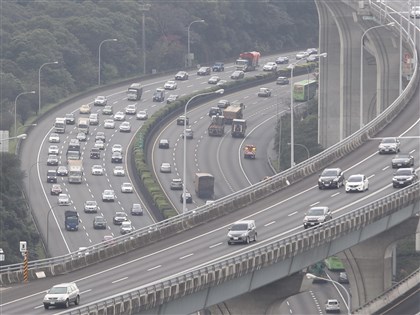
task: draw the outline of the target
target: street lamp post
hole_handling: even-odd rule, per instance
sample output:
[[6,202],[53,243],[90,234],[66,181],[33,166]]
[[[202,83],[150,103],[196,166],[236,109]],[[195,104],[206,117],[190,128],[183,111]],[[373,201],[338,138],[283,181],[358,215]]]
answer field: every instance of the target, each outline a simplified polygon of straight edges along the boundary
[[363,121],[363,111],[364,109],[363,98],[363,50],[364,45],[363,44],[363,40],[365,35],[371,30],[378,28],[390,26],[394,26],[395,22],[390,22],[390,23],[383,25],[379,25],[371,27],[364,31],[364,32],[361,37],[360,48],[360,110],[359,108],[360,114],[360,128],[362,128],[364,124]]
[[348,315],[351,315],[351,300],[350,295],[347,289],[340,283],[334,280],[327,278],[319,277],[313,274],[309,273],[306,274],[307,279],[318,279],[327,281],[337,285],[345,291],[347,298],[347,304],[345,303],[346,304],[347,312]]
[[28,91],[30,92],[23,92],[17,95],[15,99],[14,106],[14,136],[16,136],[17,132],[17,102],[18,98],[22,95],[29,94],[34,94],[37,92],[33,91]]
[[103,43],[112,41],[115,42],[118,40],[116,39],[106,39],[100,42],[102,43],[99,44],[98,55],[98,86],[102,85],[101,84],[101,47]]
[[58,64],[58,61],[53,61],[55,62],[48,62],[41,65],[38,72],[38,104],[39,106],[38,111],[38,115],[40,114],[41,110],[41,69],[45,66],[47,65]]
[[199,97],[212,94],[222,94],[224,93],[224,89],[219,89],[219,90],[203,93],[198,94],[190,98],[186,104],[184,110],[184,116],[183,137],[183,193],[182,197],[183,201],[183,212],[184,214],[187,210],[186,205],[186,188],[187,184],[186,175],[186,151],[187,139],[186,135],[187,123],[187,109],[190,103],[190,102]]
[[[299,146],[304,148],[306,151],[307,155],[307,159],[308,159],[310,158],[310,154],[309,150],[306,146],[302,144],[294,143],[295,146]],[[291,143],[288,143],[288,145],[291,145]]]
[[190,23],[187,30],[187,54],[186,67],[190,67],[191,66],[190,59],[190,28],[193,23],[203,23],[206,21],[201,19],[200,20],[196,20]]

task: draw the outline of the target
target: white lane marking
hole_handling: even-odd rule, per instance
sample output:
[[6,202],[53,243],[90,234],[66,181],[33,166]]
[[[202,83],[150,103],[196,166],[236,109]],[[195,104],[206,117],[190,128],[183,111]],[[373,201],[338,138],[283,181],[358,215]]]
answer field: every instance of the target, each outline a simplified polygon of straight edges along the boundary
[[289,217],[294,215],[298,213],[298,211],[294,211],[296,212],[293,212],[288,215]]
[[147,271],[151,271],[159,268],[163,266],[161,265],[157,265],[157,266],[147,269]]
[[387,167],[382,168],[382,171],[384,171],[388,169],[389,167],[390,166],[385,166]]
[[272,221],[264,225],[265,227],[268,226],[269,226],[275,223],[277,221]]
[[93,290],[91,289],[90,289],[80,292],[80,295],[87,293]]
[[222,242],[218,243],[217,243],[213,245],[209,246],[209,248],[213,248],[219,246],[223,244]]
[[179,260],[182,260],[189,257],[194,255],[195,254],[192,253],[188,254],[179,258]]
[[111,282],[113,284],[123,281],[127,279],[128,279],[128,277],[125,277],[118,279]]
[[334,197],[340,194],[340,192],[338,192],[334,194],[329,197]]
[[316,202],[310,205],[310,207],[312,207],[320,203],[319,201],[317,202]]

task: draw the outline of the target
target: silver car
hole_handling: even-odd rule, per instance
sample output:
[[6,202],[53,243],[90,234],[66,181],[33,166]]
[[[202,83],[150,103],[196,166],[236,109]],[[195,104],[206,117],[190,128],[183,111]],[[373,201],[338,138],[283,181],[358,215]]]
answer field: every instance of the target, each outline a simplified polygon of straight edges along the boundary
[[254,220],[241,220],[243,221],[238,221],[233,224],[229,229],[227,237],[228,237],[228,243],[229,245],[237,243],[244,243],[248,244],[252,241],[257,241],[257,236],[256,225]]
[[47,309],[51,306],[63,306],[68,309],[70,303],[74,303],[75,305],[79,305],[80,301],[80,293],[78,288],[75,283],[64,283],[53,286],[50,290],[48,290],[43,300],[44,308]]

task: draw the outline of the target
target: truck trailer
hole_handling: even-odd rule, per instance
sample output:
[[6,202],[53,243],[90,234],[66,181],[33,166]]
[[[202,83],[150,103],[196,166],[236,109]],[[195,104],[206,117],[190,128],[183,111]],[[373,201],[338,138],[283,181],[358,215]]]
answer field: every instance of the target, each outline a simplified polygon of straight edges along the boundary
[[64,118],[56,118],[54,124],[54,131],[57,133],[65,133],[66,127],[66,119]]
[[214,178],[212,174],[206,173],[196,173],[194,182],[195,186],[195,191],[198,197],[201,198],[212,199],[214,195]]
[[211,117],[211,122],[208,128],[208,135],[211,136],[220,136],[220,137],[224,135],[224,127],[225,123],[224,120],[224,116],[215,115]]
[[68,172],[69,170],[68,177],[68,182],[71,183],[82,183],[83,169],[82,164],[82,160],[72,159],[74,160],[68,160]]
[[232,127],[231,132],[232,137],[239,138],[244,138],[247,127],[246,120],[244,119],[233,119],[232,123]]
[[242,119],[243,117],[243,108],[239,106],[229,105],[225,110],[224,108],[223,113],[225,124],[232,124],[233,120],[236,119]]
[[236,63],[236,68],[237,70],[241,70],[245,72],[250,71],[254,71],[259,65],[260,53],[255,51],[251,51],[253,52],[244,52],[240,54],[239,59],[236,60],[235,65]]
[[127,99],[131,101],[135,101],[140,100],[142,95],[143,89],[141,83],[132,83],[128,89],[127,94]]

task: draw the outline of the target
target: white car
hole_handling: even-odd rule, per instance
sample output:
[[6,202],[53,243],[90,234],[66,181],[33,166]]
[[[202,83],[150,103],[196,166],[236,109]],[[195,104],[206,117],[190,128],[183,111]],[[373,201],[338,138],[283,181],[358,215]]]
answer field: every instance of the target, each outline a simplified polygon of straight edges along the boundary
[[93,165],[91,169],[91,174],[94,175],[102,175],[104,174],[104,170],[102,166],[100,165]]
[[125,113],[128,115],[135,115],[137,111],[136,106],[137,105],[131,104],[130,104],[125,107]]
[[80,106],[79,111],[80,114],[90,114],[91,112],[91,108],[89,104],[84,104]]
[[120,233],[124,235],[125,234],[132,232],[134,229],[131,223],[131,221],[125,221],[121,223],[120,232]]
[[420,6],[413,6],[410,11],[410,17],[413,18],[420,18]]
[[121,123],[119,127],[119,131],[122,132],[131,132],[131,126],[130,122],[126,121],[125,121]]
[[105,146],[104,142],[101,140],[96,140],[94,144],[94,148],[98,148],[100,150],[104,150]]
[[131,183],[123,183],[121,186],[121,192],[124,193],[132,193],[133,191],[133,187]]
[[51,133],[49,137],[49,142],[52,143],[58,143],[60,142],[60,138],[58,134],[56,133]]
[[366,176],[361,174],[356,174],[358,175],[351,175],[346,181],[345,186],[345,190],[348,194],[348,192],[356,191],[360,191],[362,192],[368,190],[369,186],[369,182],[367,177]]
[[94,101],[94,106],[103,106],[107,105],[107,100],[106,96],[97,96]]
[[125,120],[125,116],[124,112],[120,111],[119,110],[116,114],[115,112],[114,119],[116,121],[121,121]]
[[171,81],[167,81],[164,85],[164,89],[167,90],[173,90],[177,89],[177,83],[175,81],[169,80]]
[[137,119],[140,120],[146,120],[148,119],[148,115],[146,111],[139,111],[136,116]]
[[208,84],[216,84],[221,80],[219,76],[211,76],[208,80]]
[[165,162],[161,164],[160,171],[162,173],[171,173],[171,164],[169,163],[165,163]]
[[105,121],[104,119],[104,128],[107,129],[113,129],[115,128],[115,124],[114,120],[110,119],[106,119]]
[[69,195],[61,193],[63,194],[59,194],[58,199],[58,205],[63,206],[68,206],[70,203]]
[[75,305],[79,305],[80,301],[80,295],[78,287],[75,283],[64,283],[53,286],[50,290],[49,289],[43,299],[44,308],[47,309],[51,306],[57,307],[62,306],[68,308],[70,303],[74,303]]
[[92,200],[93,201],[85,201],[84,206],[84,212],[89,213],[97,213],[98,209],[98,205],[97,202]]
[[277,69],[277,64],[274,62],[270,62],[266,63],[263,67],[263,71],[276,71]]
[[102,201],[114,201],[115,199],[115,195],[114,190],[104,190],[102,194]]
[[325,305],[325,312],[327,313],[331,312],[335,312],[340,313],[340,304],[338,300],[334,299],[328,299]]
[[121,144],[114,144],[111,149],[112,153],[117,152],[123,153],[122,152],[123,148]]
[[298,52],[295,57],[298,60],[308,57],[310,55],[305,51],[300,51],[302,52]]
[[59,147],[56,145],[50,145],[48,149],[48,153],[49,155],[52,154],[58,155],[59,153]]
[[115,166],[113,170],[114,177],[115,176],[125,176],[125,171],[123,167],[124,166]]

